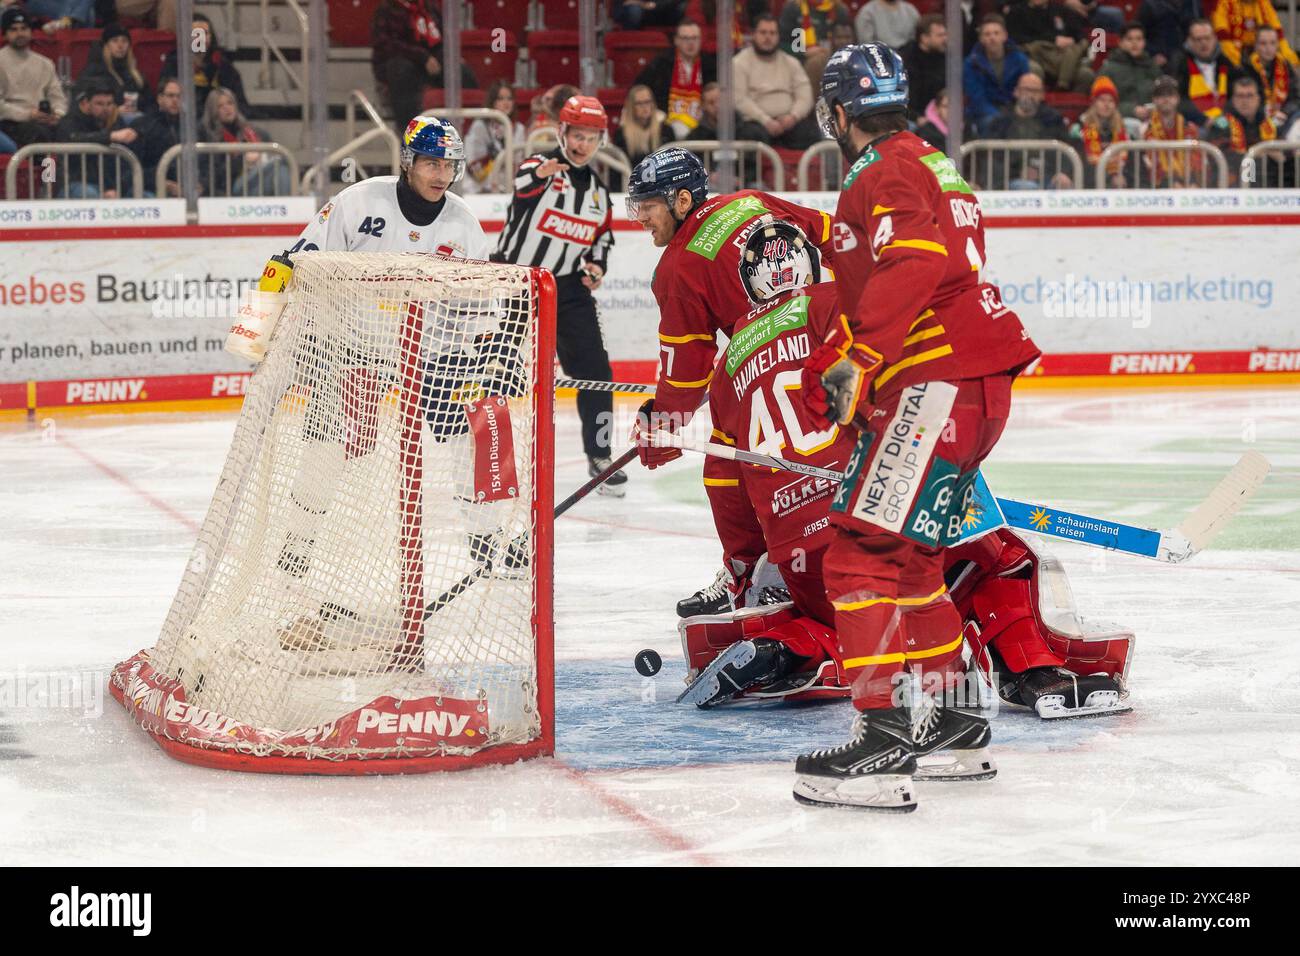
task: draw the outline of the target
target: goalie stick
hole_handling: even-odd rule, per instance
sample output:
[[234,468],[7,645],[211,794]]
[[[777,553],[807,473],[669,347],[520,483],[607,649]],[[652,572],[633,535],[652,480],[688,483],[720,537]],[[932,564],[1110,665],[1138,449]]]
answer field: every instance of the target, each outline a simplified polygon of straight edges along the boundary
[[[1076,514],[1038,503],[1005,498],[994,498],[1007,524],[1015,529],[1177,564],[1188,560],[1204,549],[1226,524],[1255,493],[1266,478],[1272,465],[1261,454],[1252,451],[1246,453],[1176,528],[1159,530],[1138,527],[1111,520]],[[656,431],[655,441],[657,445],[677,447],[714,456],[840,482],[844,476],[840,472],[708,442],[697,442],[676,434]],[[980,531],[993,530],[990,525]]]
[[571,389],[585,391],[608,392],[638,394],[654,394],[656,386],[652,385],[563,378],[554,382],[555,389]]

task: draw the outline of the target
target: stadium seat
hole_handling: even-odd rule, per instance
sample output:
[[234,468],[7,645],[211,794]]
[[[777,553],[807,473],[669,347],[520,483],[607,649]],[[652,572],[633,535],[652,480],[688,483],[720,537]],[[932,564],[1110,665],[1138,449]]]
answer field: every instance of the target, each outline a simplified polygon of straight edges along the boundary
[[467,5],[472,9],[473,25],[475,30],[489,30],[503,28],[514,38],[520,38],[528,29],[532,4],[526,0],[473,0]]
[[328,5],[330,43],[336,47],[369,47],[371,43],[371,23],[374,13],[381,0],[329,0]]
[[609,87],[598,89],[596,95],[610,116],[612,124],[616,124],[623,108],[628,91],[628,87]]
[[564,83],[577,85],[580,81],[579,70],[579,33],[573,30],[544,30],[528,32],[526,40],[526,45],[534,65],[536,82],[543,87]]
[[132,43],[139,68],[146,82],[146,91],[154,91],[161,76],[164,63],[168,53],[176,49],[176,35],[170,32],[152,29],[131,30]]
[[662,50],[670,46],[667,37],[660,31],[611,31],[603,38],[607,61],[613,65],[612,83],[616,86],[631,86],[644,67]]
[[539,28],[549,30],[576,30],[580,29],[579,0],[549,0],[541,5],[542,15],[542,21]]
[[518,53],[518,45],[512,35],[506,38],[504,52],[495,48],[500,45],[494,42],[494,31],[489,29],[464,30],[461,35],[461,51],[463,60],[472,70],[480,85],[485,88],[498,78],[513,84]]
[[1060,112],[1065,119],[1067,125],[1074,122],[1082,112],[1089,107],[1089,98],[1087,94],[1069,92],[1047,91],[1045,95],[1045,103]]

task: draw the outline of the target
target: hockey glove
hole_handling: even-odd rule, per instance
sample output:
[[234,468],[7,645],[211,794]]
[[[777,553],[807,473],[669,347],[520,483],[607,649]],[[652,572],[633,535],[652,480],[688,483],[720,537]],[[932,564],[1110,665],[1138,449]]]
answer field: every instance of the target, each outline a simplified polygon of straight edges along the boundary
[[858,415],[865,421],[871,417],[872,408],[868,398],[871,381],[881,364],[879,357],[860,346],[850,347],[847,356],[829,344],[823,344],[808,357],[801,375],[801,392],[807,405],[814,414],[841,425],[848,425]]
[[674,447],[658,447],[652,443],[652,433],[661,429],[676,433],[679,424],[670,413],[656,411],[653,398],[647,400],[639,410],[631,438],[637,444],[638,456],[643,466],[652,469],[682,457],[682,450]]

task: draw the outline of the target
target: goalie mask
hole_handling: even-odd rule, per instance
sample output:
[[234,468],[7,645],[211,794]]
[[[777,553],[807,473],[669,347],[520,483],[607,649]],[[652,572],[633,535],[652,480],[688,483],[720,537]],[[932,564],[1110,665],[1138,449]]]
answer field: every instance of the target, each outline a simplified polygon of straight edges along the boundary
[[759,222],[748,238],[741,256],[739,270],[741,282],[751,301],[756,303],[768,300],[783,292],[820,282],[820,264],[818,251],[807,241],[800,228],[789,222],[768,218]]
[[466,166],[466,153],[460,134],[451,123],[433,116],[421,115],[412,119],[404,132],[400,158],[402,170],[407,170],[414,164],[417,154],[453,161],[455,168],[451,184],[459,182],[464,174]]

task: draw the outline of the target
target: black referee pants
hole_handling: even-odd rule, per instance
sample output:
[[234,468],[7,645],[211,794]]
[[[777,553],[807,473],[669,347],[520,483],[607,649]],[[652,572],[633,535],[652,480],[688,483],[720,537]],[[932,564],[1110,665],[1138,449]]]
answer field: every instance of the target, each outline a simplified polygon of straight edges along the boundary
[[[557,277],[557,355],[564,374],[570,378],[612,382],[612,372],[598,322],[596,302],[590,290],[582,284],[580,275]],[[588,456],[610,457],[610,436],[613,401],[612,393],[578,390],[577,407],[581,421],[583,449]]]

